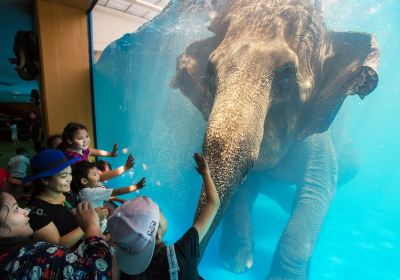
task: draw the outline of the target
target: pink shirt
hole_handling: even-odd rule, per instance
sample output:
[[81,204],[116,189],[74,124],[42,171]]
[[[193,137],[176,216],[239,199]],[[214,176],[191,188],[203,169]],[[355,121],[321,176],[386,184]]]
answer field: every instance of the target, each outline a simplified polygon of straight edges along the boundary
[[82,154],[79,153],[71,150],[65,150],[64,153],[68,160],[71,159],[76,158],[80,158],[78,162],[83,161],[89,161],[90,148],[87,149],[82,151]]

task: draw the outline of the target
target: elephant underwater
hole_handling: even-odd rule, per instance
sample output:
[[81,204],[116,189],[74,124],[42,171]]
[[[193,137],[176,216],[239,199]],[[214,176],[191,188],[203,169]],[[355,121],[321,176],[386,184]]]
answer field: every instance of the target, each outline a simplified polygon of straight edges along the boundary
[[[181,43],[176,56],[171,52],[165,64],[177,71],[169,78],[169,85],[182,93],[199,112],[206,123],[202,147],[221,200],[221,207],[207,235],[201,245],[203,251],[218,225],[222,222],[222,238],[225,242],[220,242],[222,262],[227,269],[239,273],[252,268],[254,243],[252,239],[251,208],[259,193],[275,194],[274,188],[283,188],[287,185],[295,185],[296,189],[288,223],[281,236],[275,251],[268,279],[308,279],[312,253],[337,186],[339,173],[338,154],[331,138],[330,127],[346,97],[356,95],[363,99],[376,88],[378,81],[377,69],[379,57],[378,45],[373,35],[359,32],[337,32],[328,30],[324,23],[321,1],[286,0],[226,0],[200,5],[199,10],[211,15],[211,20],[204,16],[198,16],[205,26],[208,22],[208,31],[198,34],[194,31]],[[151,39],[155,49],[160,40],[154,39],[156,35],[169,36],[162,32],[165,19],[194,8],[191,2],[174,1],[157,17],[149,24],[144,26],[130,38],[126,35],[105,51],[106,56],[111,54],[118,59],[120,68],[123,57],[133,55],[132,61],[140,61],[137,57],[146,55],[145,41],[150,42],[149,32],[155,33]],[[205,193],[203,188],[196,212],[200,212],[205,202]],[[98,71],[113,67],[99,60]],[[260,188],[258,181],[270,182],[266,191]],[[126,67],[126,72],[138,72],[146,70]],[[136,73],[130,84],[137,82],[142,75]]]

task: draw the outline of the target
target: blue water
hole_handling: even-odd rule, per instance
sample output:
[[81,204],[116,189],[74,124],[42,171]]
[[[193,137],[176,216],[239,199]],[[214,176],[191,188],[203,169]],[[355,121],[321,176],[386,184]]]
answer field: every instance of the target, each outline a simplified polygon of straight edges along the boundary
[[[165,240],[173,242],[191,225],[201,184],[200,177],[196,174],[192,157],[193,151],[200,151],[206,124],[199,112],[180,91],[172,89],[169,84],[175,73],[176,59],[191,42],[212,35],[207,31],[206,14],[194,11],[189,15],[182,15],[177,8],[173,17],[166,17],[162,14],[137,32],[125,36],[109,45],[96,65],[94,73],[95,107],[98,147],[106,149],[116,142],[120,147],[120,156],[110,161],[115,167],[124,163],[126,156],[122,151],[134,153],[135,163],[134,171],[107,183],[111,186],[125,186],[145,175],[148,181],[146,188],[140,191],[140,195],[149,195],[157,201],[166,215],[170,226]],[[400,148],[400,71],[398,54],[400,49],[400,4],[398,0],[377,1],[331,0],[324,2],[325,19],[329,27],[336,31],[360,31],[376,34],[381,53],[378,88],[362,101],[356,97],[347,99],[342,109],[346,111],[346,130],[356,146],[361,158],[360,170],[356,177],[338,190],[327,217],[312,258],[309,279],[378,279],[391,280],[400,279],[400,174],[399,170]],[[254,266],[248,273],[238,275],[230,273],[222,267],[218,255],[219,229],[213,236],[200,267],[200,273],[207,279],[264,279],[268,272],[274,249],[288,217],[271,199],[259,195],[253,210],[253,221],[264,221],[254,224],[255,248]]]

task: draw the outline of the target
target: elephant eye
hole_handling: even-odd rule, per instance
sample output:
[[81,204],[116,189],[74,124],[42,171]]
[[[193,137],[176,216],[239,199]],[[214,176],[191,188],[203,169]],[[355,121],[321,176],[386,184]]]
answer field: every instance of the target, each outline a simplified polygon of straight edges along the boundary
[[295,99],[299,97],[299,88],[297,76],[297,71],[296,67],[292,64],[286,64],[278,68],[274,73],[272,83],[272,93],[275,98],[275,101],[282,101],[295,98]]

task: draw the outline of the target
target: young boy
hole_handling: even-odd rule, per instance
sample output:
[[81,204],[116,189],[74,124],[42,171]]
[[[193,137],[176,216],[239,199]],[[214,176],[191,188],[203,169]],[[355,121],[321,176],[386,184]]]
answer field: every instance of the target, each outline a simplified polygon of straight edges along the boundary
[[8,185],[10,186],[10,190],[12,194],[16,197],[19,202],[23,201],[27,201],[30,197],[31,187],[29,186],[23,186],[21,180],[27,175],[27,171],[30,165],[30,160],[26,157],[27,151],[24,147],[18,147],[16,150],[16,155],[9,160],[8,164],[10,176],[7,180]]
[[9,161],[8,164],[11,176],[13,178],[20,180],[26,176],[27,174],[27,170],[30,164],[30,160],[26,157],[27,151],[24,147],[20,147],[16,149],[16,156],[12,157]]
[[167,221],[158,205],[148,197],[140,196],[125,203],[116,209],[109,219],[109,232],[116,249],[116,260],[121,272],[120,280],[161,279],[174,279],[197,280],[203,279],[198,272],[198,264],[200,260],[200,244],[207,232],[219,208],[220,201],[206,161],[201,154],[195,153],[196,169],[203,179],[207,203],[195,220],[193,224],[177,242],[168,246],[162,241],[168,227]]
[[[76,194],[81,201],[87,201],[91,203],[94,208],[103,207],[105,201],[111,200],[115,200],[114,196],[122,195],[133,192],[142,188],[145,186],[145,178],[143,178],[136,184],[130,186],[113,189],[108,188],[103,185],[100,180],[100,174],[97,168],[95,163],[90,162],[86,161],[82,161],[77,163],[72,166],[72,179],[71,187],[72,191]],[[106,227],[106,219],[101,220],[101,229],[104,231]],[[122,201],[118,199],[117,201]]]

